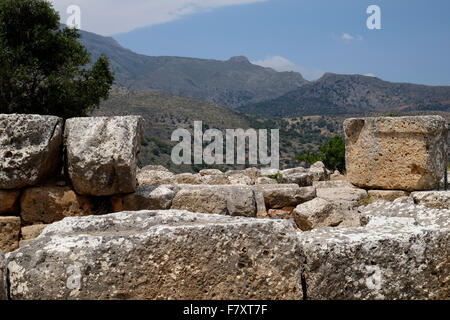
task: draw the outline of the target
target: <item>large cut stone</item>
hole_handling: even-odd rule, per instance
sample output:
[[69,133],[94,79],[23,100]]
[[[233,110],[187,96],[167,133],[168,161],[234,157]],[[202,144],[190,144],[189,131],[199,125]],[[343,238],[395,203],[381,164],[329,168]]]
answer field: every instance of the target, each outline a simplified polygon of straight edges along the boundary
[[19,237],[21,226],[21,222],[20,217],[10,216],[12,217],[0,217],[0,250],[6,253],[14,250],[19,247]]
[[136,116],[120,117],[73,118],[66,121],[65,134],[65,141],[67,152],[67,170],[73,185],[77,193],[82,195],[105,196],[135,192],[136,182],[137,156],[143,135],[143,118]]
[[236,216],[255,217],[257,212],[255,196],[252,187],[241,185],[213,185],[209,186],[203,185],[178,185],[175,191],[175,196],[172,202],[172,209],[185,210],[194,212],[207,213]]
[[18,200],[20,195],[20,190],[0,190],[0,215],[14,215],[18,214],[19,208],[18,204]]
[[10,282],[10,298],[15,299],[180,299],[186,300],[213,299],[302,299],[299,251],[296,239],[296,232],[291,222],[285,220],[253,219],[193,213],[182,211],[142,211],[138,212],[125,212],[108,215],[76,218],[72,217],[48,226],[40,236],[28,245],[8,255],[6,260]]
[[444,173],[444,169],[447,164],[447,150],[446,143],[448,130],[446,121],[441,116],[421,116],[419,117],[390,117],[368,118],[355,118],[345,120],[344,125],[346,140],[346,159],[347,177],[351,183],[363,188],[401,190],[410,191],[430,190],[436,188]]
[[0,114],[0,189],[19,189],[27,186],[40,184],[41,183],[61,170],[62,156],[62,136],[63,120],[57,117],[51,116],[11,114],[8,115]]
[[[422,220],[411,217],[394,217],[389,210],[392,203],[379,201],[387,205],[378,211],[378,216],[372,216],[364,227],[350,228],[324,228],[298,234],[299,238],[304,264],[303,278],[307,287],[307,299],[448,299],[450,282],[450,237],[449,228],[439,223],[450,218],[449,213],[441,213],[447,217],[443,219]],[[420,207],[412,209],[416,212],[421,211]]]
[[163,171],[147,169],[146,170],[147,166],[137,172],[137,183],[139,187],[154,186],[164,185],[168,184],[172,184],[176,181],[174,174],[168,171]]
[[122,196],[114,196],[113,203],[115,212],[126,211],[155,210],[170,209],[174,195],[173,187],[169,185],[165,186],[154,186],[138,187],[134,193]]
[[22,219],[25,224],[33,224],[40,223],[49,224],[61,220],[65,217],[72,216],[82,216],[96,214],[95,207],[91,197],[77,195],[75,192],[68,187],[36,187],[34,188],[29,188],[24,191],[20,201],[21,209],[21,215]]
[[0,249],[0,301],[8,299],[7,290],[6,268],[5,264],[5,260],[3,252]]
[[312,200],[299,205],[295,208],[293,212],[295,221],[297,225],[301,230],[306,231],[321,227],[336,226],[343,222],[343,218],[341,214],[337,214],[331,202],[320,198],[316,198]]
[[297,184],[262,184],[258,185],[254,185],[253,188],[255,192],[259,192],[263,194],[266,206],[269,209],[280,209],[286,207],[294,207],[301,203],[308,201],[315,197],[315,189],[311,187],[300,188]]

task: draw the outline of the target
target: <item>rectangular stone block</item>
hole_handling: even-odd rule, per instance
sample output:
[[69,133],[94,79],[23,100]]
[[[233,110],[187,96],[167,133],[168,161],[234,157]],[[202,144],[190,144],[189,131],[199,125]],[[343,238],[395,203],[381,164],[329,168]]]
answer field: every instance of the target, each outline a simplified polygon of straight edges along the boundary
[[412,191],[429,190],[436,188],[443,176],[445,167],[447,163],[447,122],[441,116],[421,116],[417,117],[398,117],[356,118],[344,120],[344,128],[346,139],[346,160],[347,176],[350,183],[363,188]]
[[40,184],[50,177],[61,171],[62,157],[62,137],[63,119],[53,116],[30,115],[16,114],[0,114],[0,189],[18,189],[29,186]]
[[48,226],[37,239],[7,256],[6,264],[9,272],[11,299],[122,299],[143,300],[152,299],[167,300],[240,299],[245,300],[302,299],[302,293],[296,232],[291,222],[284,220],[254,219],[194,213],[183,211],[156,211],[124,212],[104,216],[72,217]]
[[127,116],[123,117],[107,117],[73,118],[67,120],[64,133],[67,159],[67,170],[76,192],[81,195],[108,196],[119,194],[131,193],[135,191],[136,185],[137,157],[143,135],[143,119],[138,116]]

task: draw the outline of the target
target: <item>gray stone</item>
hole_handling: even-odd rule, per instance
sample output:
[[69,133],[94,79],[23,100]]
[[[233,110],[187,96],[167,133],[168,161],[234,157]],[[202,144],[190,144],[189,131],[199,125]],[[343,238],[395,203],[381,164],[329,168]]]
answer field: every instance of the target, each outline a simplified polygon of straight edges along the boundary
[[319,197],[331,201],[340,201],[340,200],[357,202],[367,196],[367,192],[362,189],[344,187],[342,188],[317,188],[316,191],[317,197]]
[[378,200],[393,201],[398,198],[404,197],[409,195],[408,192],[399,190],[368,190],[368,194],[371,200],[375,201]]
[[438,209],[426,207],[422,205],[418,205],[411,202],[398,201],[400,198],[393,202],[377,201],[365,207],[360,207],[359,211],[361,214],[361,220],[362,224],[366,224],[374,217],[381,217],[410,218],[415,220],[417,224],[424,225],[424,226],[437,225],[441,228],[445,228],[450,229],[450,209]]
[[137,174],[137,184],[139,187],[154,186],[172,184],[176,181],[175,175],[173,173],[166,171],[161,171],[153,170],[142,168]]
[[320,299],[332,300],[337,299],[399,299],[403,300],[416,299],[448,299],[450,269],[448,265],[450,233],[436,225],[424,226],[414,224],[414,219],[408,218],[394,218],[378,217],[370,222],[367,226],[354,228],[325,228],[299,233],[299,240],[301,247],[301,254],[305,263],[303,267],[303,277],[307,290],[307,298],[315,300]]
[[266,177],[261,177],[257,178],[257,179],[255,184],[278,184],[278,182],[274,179],[273,179]]
[[286,207],[295,207],[299,204],[306,201],[310,200],[311,193],[306,190],[302,189],[296,184],[268,184],[266,185],[262,184],[253,186],[254,192],[262,192],[265,200],[266,207],[269,209],[280,209]]
[[160,171],[171,172],[168,169],[161,165],[147,165],[140,169],[137,170],[140,171],[138,170],[150,171]]
[[282,176],[282,182],[286,184],[296,184],[300,186],[301,187],[312,186],[313,184],[314,179],[315,175],[314,173],[307,172],[305,173],[294,173]]
[[200,214],[181,211],[142,211],[138,212],[125,212],[108,215],[77,218],[67,218],[46,228],[39,238],[28,245],[8,255],[6,260],[10,282],[10,295],[12,299],[131,299],[144,300],[149,299],[172,300],[236,299],[249,300],[288,299],[302,299],[299,251],[296,239],[296,232],[291,222],[285,220],[253,219]]
[[51,116],[12,114],[0,114],[0,189],[18,189],[39,184],[61,171],[62,157],[62,137],[63,119]]
[[259,172],[260,177],[264,177],[273,176],[278,174],[281,172],[277,169],[269,168],[263,168],[261,169],[260,170],[260,174]]
[[423,205],[428,207],[440,209],[450,209],[450,191],[431,191],[427,192],[414,192],[410,195],[414,200],[415,203]]
[[134,193],[122,196],[121,203],[119,206],[116,202],[114,211],[129,211],[152,210],[161,210],[170,209],[174,195],[173,187],[169,185],[165,186],[152,186],[138,187]]
[[328,201],[320,198],[316,198],[312,200],[299,205],[295,208],[293,212],[295,221],[297,225],[301,230],[306,231],[321,227],[338,226],[343,220],[342,214],[335,214],[337,213],[334,209],[333,205]]
[[8,300],[7,287],[6,271],[5,260],[3,252],[0,249],[0,301],[4,300]]
[[105,196],[134,192],[136,185],[137,157],[143,135],[143,118],[136,116],[119,117],[72,118],[66,121],[65,132],[65,140],[67,160],[67,170],[73,185],[77,193],[82,195]]
[[178,185],[175,191],[176,193],[172,203],[172,209],[185,210],[195,212],[237,216],[256,217],[256,205],[254,193],[252,188],[248,186],[238,185],[213,185],[209,186],[201,185]]
[[311,165],[311,166],[308,170],[309,173],[312,174],[313,178],[313,181],[326,181],[330,179],[330,174],[328,170],[326,169],[324,164],[320,161],[319,161]]

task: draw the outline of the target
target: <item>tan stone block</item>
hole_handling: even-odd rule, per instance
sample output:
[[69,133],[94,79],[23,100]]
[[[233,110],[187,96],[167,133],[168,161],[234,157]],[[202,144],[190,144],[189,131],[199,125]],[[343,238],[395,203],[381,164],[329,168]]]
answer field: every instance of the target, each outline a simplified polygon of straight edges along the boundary
[[382,200],[387,201],[393,201],[398,198],[408,196],[409,194],[410,193],[404,191],[398,190],[369,190],[368,193],[372,201]]
[[6,253],[16,250],[19,246],[19,235],[21,227],[21,222],[20,217],[9,216],[5,217],[0,217],[0,250]]
[[344,123],[344,128],[346,139],[346,165],[349,182],[363,188],[413,191],[428,190],[434,189],[442,178],[447,161],[447,122],[441,116],[422,116],[418,117],[388,117],[347,119]]
[[20,194],[20,190],[0,190],[0,215],[14,215],[18,214],[18,201]]
[[83,216],[92,215],[98,213],[95,209],[93,201],[90,197],[82,196],[78,195],[68,187],[41,187],[39,188],[30,188],[25,190],[21,198],[21,216],[25,224],[29,224],[44,223],[49,224],[61,220],[66,217],[73,216]]

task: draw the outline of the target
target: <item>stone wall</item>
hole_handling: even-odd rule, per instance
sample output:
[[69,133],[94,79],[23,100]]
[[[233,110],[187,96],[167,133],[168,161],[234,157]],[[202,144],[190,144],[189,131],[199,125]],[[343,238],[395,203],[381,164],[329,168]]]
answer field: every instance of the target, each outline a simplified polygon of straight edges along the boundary
[[[224,173],[218,170],[203,170],[197,174],[186,173],[177,175],[160,166],[137,167],[137,156],[144,128],[140,117],[77,118],[64,121],[54,117],[27,115],[0,115],[0,295],[0,299],[305,299],[449,299],[449,244],[450,192],[390,190],[390,184],[379,190],[366,190],[369,179],[357,182],[362,172],[349,174],[350,181],[336,173],[332,175],[319,161],[308,169],[300,167],[286,170],[262,169],[231,170]],[[363,157],[362,144],[349,132],[350,146],[347,156],[349,168],[369,165],[375,158],[360,159],[354,155]],[[391,134],[378,137],[359,121],[349,120],[345,126],[373,138],[376,144]],[[417,141],[440,141],[435,129],[410,136]],[[427,159],[428,170],[439,170],[441,162],[425,154],[417,159]],[[369,174],[377,178],[396,168],[374,166]],[[419,144],[417,151],[438,153],[436,146]],[[419,190],[415,174],[406,182]],[[392,145],[408,137],[393,134]],[[373,147],[382,154],[394,154],[395,148],[387,153]],[[431,121],[439,127],[440,120],[434,117]],[[429,133],[436,134],[435,138],[426,137]],[[429,123],[427,118],[416,123]]]

